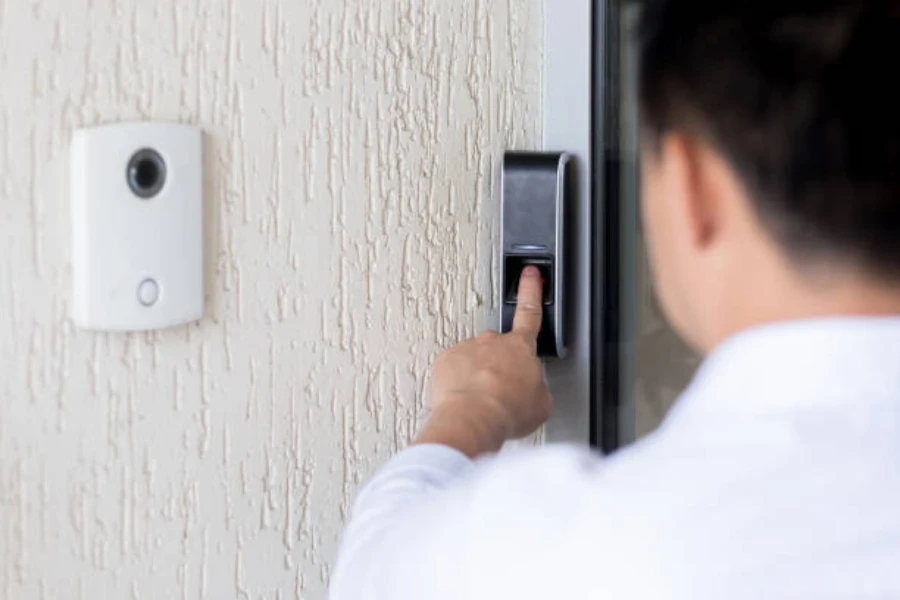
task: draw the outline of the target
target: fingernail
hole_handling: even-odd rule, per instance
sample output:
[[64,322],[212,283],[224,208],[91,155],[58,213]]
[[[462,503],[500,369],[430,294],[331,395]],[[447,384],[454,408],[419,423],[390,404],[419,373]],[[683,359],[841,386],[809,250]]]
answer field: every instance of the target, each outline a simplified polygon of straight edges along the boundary
[[539,270],[536,266],[530,265],[525,267],[522,273],[523,276],[534,277],[541,275]]

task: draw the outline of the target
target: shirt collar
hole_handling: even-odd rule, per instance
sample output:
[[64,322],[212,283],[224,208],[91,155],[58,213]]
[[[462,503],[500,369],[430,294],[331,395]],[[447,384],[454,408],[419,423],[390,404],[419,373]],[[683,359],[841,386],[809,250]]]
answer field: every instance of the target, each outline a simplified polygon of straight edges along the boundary
[[894,412],[900,412],[900,316],[884,317],[840,317],[816,318],[763,325],[744,330],[723,342],[705,359],[692,382],[665,420],[664,427],[676,422],[716,419],[730,419],[776,414],[812,408],[835,408],[864,411],[878,405]]

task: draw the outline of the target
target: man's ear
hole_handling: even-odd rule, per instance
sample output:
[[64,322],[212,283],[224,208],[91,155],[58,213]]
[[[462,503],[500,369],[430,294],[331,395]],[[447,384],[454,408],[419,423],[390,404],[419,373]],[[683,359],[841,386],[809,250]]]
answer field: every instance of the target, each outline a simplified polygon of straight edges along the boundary
[[670,217],[674,219],[679,230],[688,236],[687,243],[696,250],[703,250],[713,242],[719,227],[721,214],[719,180],[722,161],[710,146],[695,136],[675,131],[665,135],[661,142],[661,151],[666,171],[668,182],[671,187],[669,196],[674,205],[670,207]]

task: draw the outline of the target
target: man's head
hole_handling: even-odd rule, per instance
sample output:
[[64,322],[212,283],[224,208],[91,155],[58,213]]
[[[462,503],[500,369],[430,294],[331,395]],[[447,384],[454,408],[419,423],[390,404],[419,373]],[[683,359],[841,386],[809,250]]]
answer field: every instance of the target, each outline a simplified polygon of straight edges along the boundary
[[650,0],[645,3],[639,32],[641,117],[643,122],[643,211],[651,257],[662,302],[674,325],[694,346],[706,351],[732,332],[759,322],[819,314],[900,312],[900,122],[900,92],[892,66],[900,54],[900,2],[785,0]]

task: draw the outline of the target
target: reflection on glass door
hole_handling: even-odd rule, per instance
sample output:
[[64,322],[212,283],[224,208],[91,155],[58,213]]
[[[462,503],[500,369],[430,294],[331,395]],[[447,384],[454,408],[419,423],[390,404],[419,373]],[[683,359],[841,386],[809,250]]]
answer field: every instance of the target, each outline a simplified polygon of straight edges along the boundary
[[663,316],[655,295],[639,219],[639,116],[638,111],[635,30],[641,2],[635,0],[610,0],[607,47],[615,64],[609,64],[607,126],[611,128],[607,136],[607,152],[613,152],[618,167],[609,173],[617,180],[610,183],[617,188],[611,200],[618,202],[619,286],[619,350],[620,444],[625,444],[650,432],[657,427],[673,402],[689,382],[699,362],[697,357],[670,328]]

